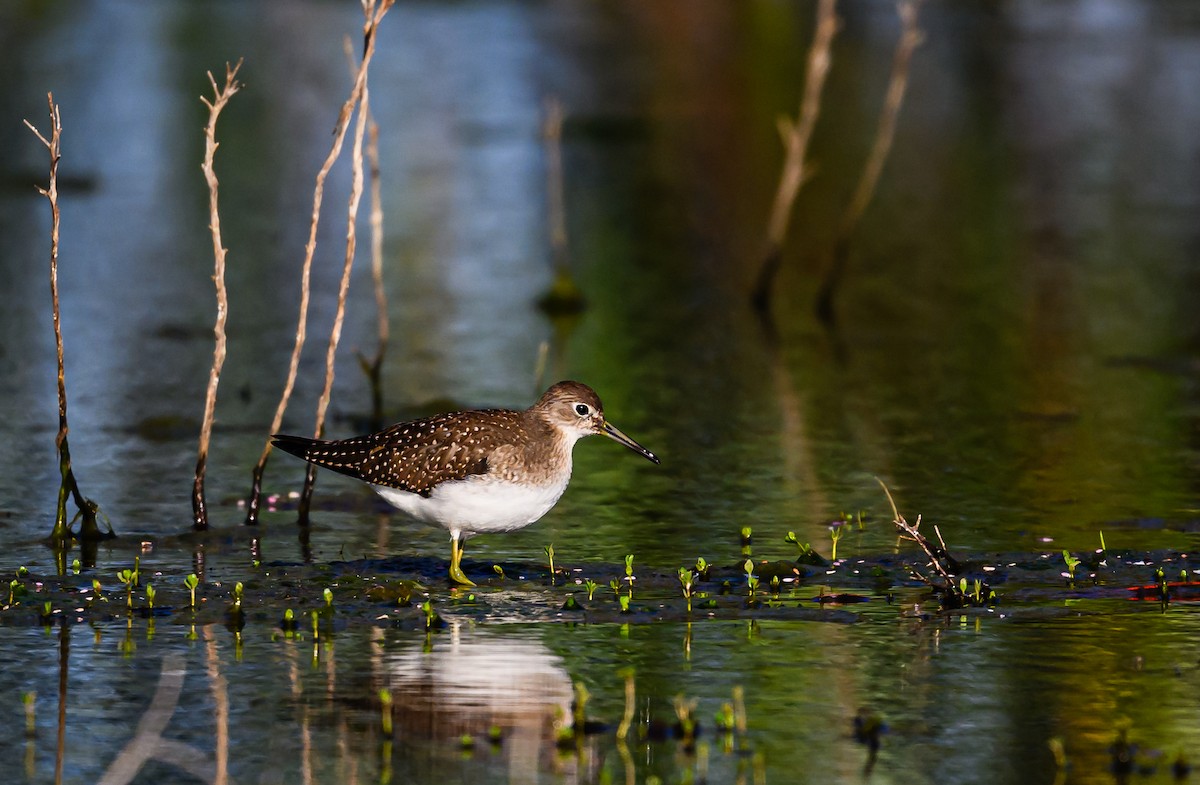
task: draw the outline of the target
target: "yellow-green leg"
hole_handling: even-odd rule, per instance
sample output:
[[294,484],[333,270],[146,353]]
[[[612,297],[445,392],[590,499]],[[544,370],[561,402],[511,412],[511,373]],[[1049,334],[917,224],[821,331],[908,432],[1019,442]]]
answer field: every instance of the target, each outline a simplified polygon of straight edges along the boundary
[[449,578],[455,583],[466,586],[474,586],[477,585],[473,582],[462,572],[460,564],[463,552],[463,547],[460,543],[460,532],[456,530],[451,530],[452,546],[452,556],[449,571]]

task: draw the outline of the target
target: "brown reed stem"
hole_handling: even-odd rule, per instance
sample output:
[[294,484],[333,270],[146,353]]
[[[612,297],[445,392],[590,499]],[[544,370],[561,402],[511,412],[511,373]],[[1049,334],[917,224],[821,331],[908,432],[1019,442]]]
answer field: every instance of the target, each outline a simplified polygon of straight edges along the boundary
[[73,470],[68,439],[68,424],[63,341],[61,329],[60,306],[58,287],[58,259],[60,228],[60,212],[57,187],[57,171],[61,156],[61,115],[59,106],[55,104],[52,93],[47,93],[52,135],[47,139],[27,120],[23,121],[48,150],[50,157],[49,179],[48,188],[35,187],[50,203],[52,220],[50,258],[50,284],[57,359],[57,379],[59,426],[56,438],[56,445],[59,456],[60,484],[57,500],[55,524],[50,537],[52,545],[60,551],[72,539],[66,516],[66,504],[68,495],[73,499],[81,519],[79,536],[82,540],[93,542],[103,538],[97,523],[97,504],[81,495]]
[[351,92],[339,113],[334,131],[334,141],[328,154],[316,176],[309,233],[301,275],[301,292],[297,330],[285,385],[260,457],[253,471],[251,492],[247,502],[247,517],[245,523],[249,525],[257,524],[261,502],[261,482],[272,447],[271,434],[278,433],[296,380],[300,355],[305,341],[310,292],[311,270],[315,248],[325,179],[340,154],[351,116],[361,97],[365,84],[367,67],[374,50],[375,31],[383,16],[395,0],[383,0],[376,6],[375,0],[362,0],[367,21],[364,26],[364,56]]
[[819,290],[816,303],[816,312],[828,325],[834,321],[833,300],[848,268],[850,239],[853,232],[874,195],[880,176],[891,150],[898,117],[906,92],[913,52],[925,40],[918,19],[921,0],[898,0],[897,11],[902,23],[902,31],[894,52],[890,78],[872,147],[852,198],[841,219],[832,258]]
[[219,380],[226,354],[226,338],[225,327],[228,308],[228,301],[225,283],[225,267],[226,251],[222,241],[219,211],[219,184],[214,167],[215,152],[219,146],[216,140],[216,126],[219,115],[229,100],[242,86],[235,80],[242,63],[240,59],[232,68],[227,62],[224,88],[219,88],[210,70],[208,76],[214,95],[213,101],[202,96],[201,100],[209,110],[209,116],[205,131],[205,152],[202,168],[209,190],[210,227],[214,252],[214,276],[217,305],[217,314],[214,328],[215,348],[207,389],[192,495],[193,515],[193,528],[198,531],[208,529],[208,519],[205,499],[205,470],[211,435]]
[[831,44],[840,26],[836,12],[836,0],[819,0],[816,27],[808,58],[804,90],[797,119],[793,121],[788,117],[780,117],[778,122],[785,149],[785,157],[773,205],[768,219],[764,257],[752,295],[752,304],[762,315],[767,313],[774,281],[782,260],[782,249],[786,239],[796,197],[801,186],[811,173],[806,158],[808,146],[819,115],[823,88],[831,61]]
[[[318,404],[313,438],[322,437],[335,374],[335,360],[344,318],[346,301],[357,242],[356,226],[358,209],[363,188],[363,147],[369,110],[369,97],[367,78],[369,64],[375,48],[374,32],[378,19],[373,13],[375,0],[364,0],[364,11],[366,16],[364,56],[356,77],[355,91],[358,95],[357,117],[351,158],[352,182],[347,212],[346,244],[342,276],[339,285],[336,313],[327,346],[325,382]],[[298,523],[308,525],[312,496],[315,483],[315,466],[309,464],[298,505]],[[378,18],[391,6],[391,0],[383,0]]]

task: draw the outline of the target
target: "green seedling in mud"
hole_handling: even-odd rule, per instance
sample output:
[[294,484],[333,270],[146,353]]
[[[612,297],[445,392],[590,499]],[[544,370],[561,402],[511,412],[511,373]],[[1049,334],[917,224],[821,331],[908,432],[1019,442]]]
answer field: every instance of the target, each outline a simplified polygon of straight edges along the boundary
[[695,571],[699,579],[703,580],[707,580],[711,566],[703,557],[698,557],[696,561]]
[[1189,583],[1190,581],[1189,574],[1186,568],[1180,570],[1180,582],[1185,583]]
[[22,565],[17,568],[16,572],[16,576],[18,579],[22,579],[28,576],[29,573],[28,568]]
[[686,600],[687,612],[691,614],[692,608],[692,601],[694,582],[694,576],[692,570],[686,566],[678,569],[678,578],[681,585],[683,594]]
[[240,612],[242,608],[243,592],[244,588],[243,583],[239,581],[235,584],[233,594],[234,599],[233,608],[235,612]]
[[198,577],[194,572],[185,577],[184,582],[185,587],[190,591],[190,603],[189,607],[194,610],[196,607],[196,599],[195,594],[199,581]]
[[392,708],[393,702],[390,690],[386,688],[381,688],[379,694],[381,709],[381,724],[383,733],[386,737],[390,737],[393,731],[392,726]]
[[506,576],[503,568],[498,564],[493,564],[493,570],[501,580],[504,580]]
[[781,586],[781,581],[778,575],[773,575],[770,580],[769,587],[770,585],[770,593],[776,598],[778,598]]
[[140,556],[135,556],[134,565],[132,572],[132,584],[135,588],[140,586]]
[[117,576],[119,581],[126,587],[127,597],[127,607],[132,610],[132,595],[134,583],[134,576],[131,570],[126,569],[118,572]]
[[1106,546],[1103,532],[1102,530],[1099,531],[1100,549],[1101,553],[1106,553]]
[[100,580],[96,578],[93,578],[92,585],[93,592],[96,594],[97,598],[101,598],[102,586]]
[[625,614],[630,613],[630,596],[626,595],[618,595],[617,598],[621,608],[620,613]]
[[156,591],[151,584],[146,584],[145,591],[146,597],[149,609],[153,611]]
[[600,586],[595,581],[588,579],[584,581],[584,586],[587,592],[589,602],[593,600],[594,591]]
[[759,584],[759,580],[754,574],[754,564],[751,559],[747,559],[743,564],[743,568],[747,576],[748,587],[750,595],[752,598]]
[[832,545],[831,546],[831,554],[830,561],[837,561],[837,545],[839,541],[844,535],[848,522],[845,520],[833,521],[829,526]]
[[73,574],[77,575],[81,573],[82,568],[80,560],[77,558],[73,560],[71,567]]
[[1062,553],[1067,569],[1068,577],[1071,582],[1074,582],[1075,576],[1075,568],[1081,563],[1080,559],[1073,557],[1065,548]]
[[20,581],[14,578],[10,583],[10,591],[8,599],[8,605],[11,606],[15,605],[15,597],[17,589],[21,587]]
[[552,582],[556,573],[554,563],[554,548],[553,543],[544,547],[543,549],[547,557],[550,576],[551,576]]
[[628,593],[630,600],[632,597],[633,584],[636,578],[633,574],[633,566],[634,554],[627,554],[625,557],[625,579],[628,584]]
[[52,601],[48,600],[44,602],[42,618],[49,622],[52,615]]
[[788,531],[784,538],[785,542],[795,545],[798,550],[798,560],[810,555],[813,551],[809,543],[801,543],[794,531]]
[[437,628],[441,627],[444,623],[438,613],[434,610],[430,600],[427,600],[420,606],[425,616],[425,629],[427,632]]
[[609,588],[613,591],[615,598],[619,599],[621,586],[619,581],[615,578],[610,580],[609,584]]
[[327,587],[323,591],[323,597],[325,604],[327,610],[332,611],[333,609],[333,594],[331,589]]

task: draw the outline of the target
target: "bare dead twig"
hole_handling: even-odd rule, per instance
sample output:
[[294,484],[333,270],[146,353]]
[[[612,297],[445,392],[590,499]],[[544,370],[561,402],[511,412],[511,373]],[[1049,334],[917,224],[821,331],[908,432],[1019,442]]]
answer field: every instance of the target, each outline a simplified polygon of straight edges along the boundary
[[211,71],[207,74],[215,98],[211,101],[202,95],[201,100],[208,109],[209,115],[205,130],[205,153],[202,167],[209,193],[210,228],[214,252],[214,281],[216,290],[217,312],[214,328],[215,348],[207,389],[192,495],[194,530],[204,530],[209,528],[205,498],[205,474],[220,376],[226,354],[226,338],[225,327],[228,309],[228,301],[225,283],[225,267],[226,251],[222,241],[219,210],[219,184],[214,167],[215,154],[219,145],[216,139],[216,124],[221,111],[241,86],[235,78],[242,64],[240,59],[232,68],[227,62],[224,87],[219,87]]
[[841,219],[832,257],[818,294],[816,308],[818,314],[827,324],[833,321],[833,299],[848,266],[850,237],[874,195],[894,139],[898,116],[906,93],[912,56],[915,50],[924,41],[924,35],[919,26],[918,16],[922,0],[899,0],[896,8],[902,23],[902,32],[895,49],[889,82],[871,150],[869,154],[852,198]]
[[49,140],[26,119],[24,123],[47,149],[50,156],[49,181],[47,188],[36,186],[37,190],[50,201],[52,220],[50,258],[50,284],[57,359],[57,378],[59,426],[56,438],[56,445],[59,455],[60,485],[57,501],[55,524],[50,539],[56,550],[64,550],[71,537],[66,515],[66,504],[68,495],[73,499],[81,519],[79,537],[86,542],[94,542],[106,536],[113,536],[111,527],[107,535],[100,533],[97,521],[98,505],[81,494],[73,470],[68,439],[68,425],[63,340],[62,336],[58,287],[58,259],[60,228],[60,210],[58,202],[57,179],[58,166],[61,159],[61,138],[62,126],[59,106],[55,104],[52,93],[47,94],[51,126],[51,135]]
[[[364,8],[367,18],[365,29],[366,45],[356,80],[355,90],[358,94],[357,114],[351,159],[352,181],[347,211],[346,244],[342,276],[339,285],[337,307],[327,346],[325,362],[326,370],[324,386],[318,404],[313,438],[321,438],[334,381],[336,352],[339,344],[352,268],[356,250],[357,236],[356,232],[357,214],[363,188],[363,146],[369,112],[369,92],[367,84],[368,69],[375,46],[373,6],[376,0],[364,0]],[[298,520],[303,526],[308,523],[312,495],[315,482],[315,465],[309,464],[298,504]],[[390,4],[390,0],[383,0],[383,12]]]
[[296,336],[285,385],[261,454],[252,474],[252,488],[247,504],[246,524],[257,524],[261,499],[261,481],[272,448],[271,435],[279,431],[296,379],[300,355],[305,341],[310,292],[311,268],[315,250],[325,179],[340,154],[353,111],[359,102],[365,85],[367,68],[375,48],[375,32],[383,16],[395,0],[364,0],[364,11],[367,20],[364,26],[364,56],[350,94],[340,111],[335,125],[333,145],[316,176],[309,233],[301,275],[301,293]]
[[[893,520],[903,539],[917,543],[929,560],[928,566],[936,576],[936,580],[914,569],[913,574],[920,580],[938,591],[943,592],[943,603],[953,607],[960,607],[972,603],[970,599],[960,586],[959,575],[962,567],[950,556],[940,534],[935,526],[940,545],[935,545],[918,530],[922,522],[920,515],[915,524],[909,524],[899,512],[890,491],[881,479],[875,478],[886,494],[893,511]],[[983,601],[987,601],[988,597],[986,592],[983,597]]]
[[780,117],[778,122],[785,149],[785,158],[767,227],[766,250],[752,296],[752,304],[762,315],[767,313],[774,280],[781,262],[782,249],[787,235],[796,196],[801,186],[810,174],[806,159],[808,146],[820,112],[822,91],[831,63],[831,44],[840,26],[836,11],[836,0],[820,0],[814,37],[809,52],[804,90],[797,119],[793,121],[788,117]]

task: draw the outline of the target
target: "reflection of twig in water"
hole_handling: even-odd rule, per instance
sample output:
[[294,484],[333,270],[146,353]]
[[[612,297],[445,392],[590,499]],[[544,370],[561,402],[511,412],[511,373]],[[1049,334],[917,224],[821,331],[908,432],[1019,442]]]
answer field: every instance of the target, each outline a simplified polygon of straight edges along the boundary
[[834,322],[833,299],[848,265],[850,237],[874,195],[883,167],[888,157],[894,137],[897,119],[906,90],[912,53],[923,40],[924,36],[918,25],[918,13],[921,0],[900,0],[897,7],[903,26],[894,54],[891,74],[873,144],[853,196],[842,217],[834,247],[833,255],[817,296],[816,309],[818,316],[828,324]]
[[797,120],[793,121],[787,117],[780,117],[778,122],[785,149],[785,158],[767,227],[767,245],[763,261],[752,295],[752,304],[762,314],[767,314],[774,280],[781,262],[783,244],[786,239],[794,202],[800,187],[810,174],[806,158],[808,145],[819,114],[823,87],[830,65],[831,43],[839,28],[839,22],[835,12],[836,0],[820,0],[815,31],[808,57],[804,91]]
[[169,654],[163,658],[162,676],[150,705],[139,722],[134,736],[108,767],[97,785],[126,785],[134,780],[146,762],[156,760],[175,766],[204,782],[229,783],[222,766],[215,766],[205,753],[194,746],[161,737],[176,710],[186,673],[183,655]]
[[218,203],[219,183],[214,170],[214,159],[218,144],[216,140],[216,122],[223,108],[240,87],[235,77],[242,64],[240,59],[236,66],[226,65],[225,85],[220,89],[210,70],[208,76],[214,95],[213,101],[201,96],[202,101],[208,109],[209,115],[205,130],[205,152],[202,167],[209,191],[210,230],[214,249],[214,279],[216,289],[217,313],[214,329],[215,347],[207,390],[192,494],[193,514],[193,529],[206,531],[208,524],[205,496],[205,474],[219,380],[226,353],[226,340],[225,327],[228,305],[225,281],[225,265],[226,251],[222,241]]

